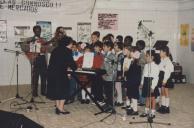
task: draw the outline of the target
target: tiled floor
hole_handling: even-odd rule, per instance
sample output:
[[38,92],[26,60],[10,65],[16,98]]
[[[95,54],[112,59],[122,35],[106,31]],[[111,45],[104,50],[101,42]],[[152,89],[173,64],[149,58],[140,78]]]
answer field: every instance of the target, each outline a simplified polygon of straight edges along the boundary
[[[104,113],[96,116],[93,114],[100,111],[96,106],[91,104],[87,105],[85,104],[81,104],[77,101],[64,107],[72,113],[69,115],[56,115],[54,112],[54,103],[42,97],[42,101],[48,102],[45,104],[36,104],[39,110],[32,109],[30,113],[25,109],[21,109],[32,104],[30,104],[17,106],[17,108],[13,105],[16,102],[21,103],[23,102],[17,99],[8,101],[0,104],[0,109],[7,111],[13,111],[15,110],[20,107],[16,113],[24,114],[27,117],[42,125],[46,128],[148,128],[150,127],[148,123],[142,124],[129,124],[129,122],[134,121],[146,121],[146,118],[135,117],[127,116],[124,122],[123,117],[125,111],[120,108],[116,108],[117,113],[116,115],[112,115],[108,118],[102,122],[100,120],[109,114]],[[176,85],[175,89],[170,90],[171,96],[171,113],[166,115],[162,115],[157,113],[156,118],[153,120],[156,122],[169,122],[173,125],[169,126],[156,124],[152,124],[154,128],[194,128],[194,85]],[[15,86],[8,86],[6,87],[0,87],[0,100],[3,101],[8,98],[15,96]],[[19,91],[20,89],[20,95],[26,97],[29,93],[30,86],[20,86]],[[143,111],[143,107],[139,107],[139,112]],[[35,99],[36,100],[41,101],[40,97]],[[11,108],[9,107],[11,103]],[[1,123],[0,126],[1,128]]]

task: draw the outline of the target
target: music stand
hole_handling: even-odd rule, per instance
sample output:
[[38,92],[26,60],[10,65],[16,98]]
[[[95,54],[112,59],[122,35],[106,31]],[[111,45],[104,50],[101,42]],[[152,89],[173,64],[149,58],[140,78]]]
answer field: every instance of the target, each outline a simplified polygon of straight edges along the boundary
[[18,75],[19,77],[18,72],[18,60],[19,54],[25,54],[23,52],[19,51],[17,51],[9,49],[4,49],[5,52],[14,53],[15,53],[16,65],[16,93],[15,97],[12,97],[2,101],[0,101],[0,103],[8,102],[7,101],[15,99],[19,99],[23,101],[26,101],[22,98],[24,97],[20,97],[19,92]]
[[[33,94],[34,90],[33,86],[34,87],[33,83],[34,79],[33,74],[33,67],[36,60],[35,61],[36,57],[37,53],[38,55],[36,46],[35,42],[29,42],[31,43],[27,44],[21,44],[21,48],[25,51],[26,51],[26,54],[30,53],[31,54],[32,54],[30,62],[31,70],[31,92],[24,98],[27,99],[30,95],[31,97],[30,101],[27,101],[23,103],[18,103],[17,105],[31,104],[36,108],[34,109],[38,110],[38,108],[36,104],[37,103],[44,103],[41,97],[38,97],[42,100],[41,102],[37,101],[34,100],[34,96]],[[34,51],[33,49],[31,53],[31,47],[33,47]],[[32,110],[32,107],[30,106],[27,107],[28,108],[30,107]],[[33,46],[30,46],[32,44],[29,44],[32,43]]]
[[154,48],[157,50],[161,50],[160,49],[168,44],[168,41],[164,40],[157,40],[153,47]]

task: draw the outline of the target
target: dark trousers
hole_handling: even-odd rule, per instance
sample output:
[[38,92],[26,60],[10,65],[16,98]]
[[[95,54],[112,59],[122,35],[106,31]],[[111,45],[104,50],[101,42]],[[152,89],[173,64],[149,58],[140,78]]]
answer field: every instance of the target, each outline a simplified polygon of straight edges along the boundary
[[105,103],[111,106],[113,106],[113,82],[111,81],[104,81],[104,85],[103,83],[104,89],[105,99]]
[[46,77],[47,79],[46,75],[47,69],[46,59],[45,55],[39,55],[34,61],[32,67],[32,92],[33,96],[37,96],[38,94],[38,85],[39,77],[40,75],[41,85],[41,94],[44,95],[46,94]]
[[76,80],[72,77],[70,80],[70,84],[68,94],[68,98],[72,100],[73,98],[74,100],[74,95],[73,95],[75,92],[77,88],[77,84]]
[[94,94],[94,99],[98,101],[103,101],[104,97],[103,99],[103,82],[101,81],[103,81],[101,76],[97,76],[93,78],[92,79],[92,89],[91,87],[92,91],[93,96]]

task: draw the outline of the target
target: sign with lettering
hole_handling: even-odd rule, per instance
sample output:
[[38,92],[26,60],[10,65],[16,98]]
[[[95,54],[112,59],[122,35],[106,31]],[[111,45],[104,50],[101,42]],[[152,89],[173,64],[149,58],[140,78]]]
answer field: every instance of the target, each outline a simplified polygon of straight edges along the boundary
[[0,42],[7,42],[7,21],[5,20],[0,20]]
[[61,7],[61,2],[59,2],[52,0],[0,0],[0,9],[6,9],[14,11],[22,11],[36,13],[38,12],[39,8],[56,8]]

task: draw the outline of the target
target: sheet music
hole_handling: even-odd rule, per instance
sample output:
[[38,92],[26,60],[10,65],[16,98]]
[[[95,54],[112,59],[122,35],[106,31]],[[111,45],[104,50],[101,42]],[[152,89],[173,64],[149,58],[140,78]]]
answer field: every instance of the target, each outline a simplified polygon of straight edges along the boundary
[[82,68],[92,68],[93,64],[94,57],[94,53],[86,52],[88,53],[84,53],[83,65]]
[[35,42],[31,42],[30,45],[30,52],[39,53],[41,52],[41,43],[40,43],[36,40]]

